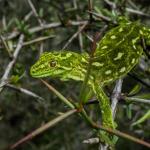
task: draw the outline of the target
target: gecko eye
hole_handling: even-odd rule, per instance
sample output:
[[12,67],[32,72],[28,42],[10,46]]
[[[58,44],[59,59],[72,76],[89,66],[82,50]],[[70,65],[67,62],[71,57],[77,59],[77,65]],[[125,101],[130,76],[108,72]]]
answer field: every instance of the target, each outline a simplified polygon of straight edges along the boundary
[[51,67],[55,67],[57,63],[57,62],[53,60],[52,61],[51,60],[49,64],[50,66]]

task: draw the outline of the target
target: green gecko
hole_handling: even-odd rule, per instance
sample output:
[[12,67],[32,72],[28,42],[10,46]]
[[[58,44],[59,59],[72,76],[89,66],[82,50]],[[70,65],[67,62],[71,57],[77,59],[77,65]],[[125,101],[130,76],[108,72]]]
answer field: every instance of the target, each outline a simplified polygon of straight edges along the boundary
[[[95,52],[91,66],[91,70],[89,75],[88,84],[92,88],[94,93],[99,101],[102,115],[102,126],[110,128],[115,128],[111,110],[109,98],[107,97],[102,88],[106,85],[125,75],[138,63],[139,59],[142,54],[143,50],[141,43],[141,38],[144,38],[146,40],[150,40],[150,30],[137,22],[126,22],[128,23],[123,23],[107,32],[106,34],[98,44],[97,42],[97,47]],[[65,81],[72,79],[78,81],[84,81],[88,66],[90,57],[88,53],[85,52],[81,54],[69,51],[55,51],[51,52],[47,52],[43,53],[39,59],[31,68],[30,73],[32,77],[40,78],[43,77],[59,78]]]

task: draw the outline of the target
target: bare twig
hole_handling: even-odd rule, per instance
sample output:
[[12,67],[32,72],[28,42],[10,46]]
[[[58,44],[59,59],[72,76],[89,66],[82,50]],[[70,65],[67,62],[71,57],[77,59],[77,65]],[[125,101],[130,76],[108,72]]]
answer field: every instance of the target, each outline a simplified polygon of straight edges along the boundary
[[111,96],[111,100],[112,100],[111,106],[113,117],[114,118],[115,118],[116,110],[118,102],[118,101],[120,98],[121,91],[122,85],[123,80],[121,79],[120,79],[116,81],[116,83],[115,87]]
[[108,128],[106,128],[100,125],[94,124],[93,123],[93,128],[98,129],[100,129],[108,132],[109,133],[113,134],[120,137],[127,139],[131,141],[139,144],[147,147],[150,148],[150,143],[147,142],[132,136],[123,132],[118,131],[120,130],[115,130]]
[[65,49],[74,39],[78,36],[81,31],[82,33],[82,30],[86,27],[87,23],[86,23],[74,34],[73,35],[67,42],[62,49]]
[[6,87],[8,87],[20,92],[21,92],[29,96],[31,96],[35,98],[40,100],[44,100],[45,99],[32,92],[28,90],[23,88],[17,87],[11,84],[7,84]]
[[53,87],[45,81],[41,79],[41,80],[47,87],[47,88],[57,95],[61,100],[63,102],[68,106],[73,109],[76,107],[62,95],[60,94],[62,93],[60,93]]
[[96,13],[91,11],[86,11],[91,14],[92,14],[101,19],[107,22],[111,22],[112,20],[108,17],[105,16],[101,14]]
[[42,21],[38,15],[38,14],[31,0],[28,0],[28,3],[30,6],[34,15],[37,19],[40,25],[40,26],[44,26],[43,25]]
[[[39,37],[35,39],[28,41],[23,42],[22,45],[22,46],[26,46],[37,43],[41,42],[48,39],[56,37],[53,35],[48,35],[50,36]],[[16,48],[17,45],[12,46],[15,48]],[[0,47],[0,48],[4,48],[2,47]]]
[[[83,51],[83,44],[82,33],[80,32],[78,36],[79,42],[79,44],[81,52]],[[73,0],[74,9],[77,10],[77,0]],[[76,14],[76,19],[79,20],[80,19],[79,15]],[[80,27],[79,25],[78,30],[80,30],[81,26]]]
[[39,37],[33,40],[27,41],[23,43],[23,46],[25,46],[36,43],[43,41],[48,39],[56,37],[53,35],[48,35],[50,36],[40,37]]
[[113,8],[111,9],[116,9],[116,4],[113,2],[108,0],[104,0],[105,4],[106,3],[111,7]]
[[126,12],[127,11],[134,14],[139,15],[150,18],[150,15],[147,14],[142,12],[143,11],[138,10],[135,10],[130,8],[126,8]]
[[144,99],[136,97],[125,97],[125,101],[126,100],[130,102],[134,102],[141,103],[150,104],[150,100],[146,99]]
[[51,127],[53,127],[53,126],[67,118],[76,112],[78,111],[75,109],[71,109],[73,110],[70,110],[66,112],[58,117],[57,117],[54,119],[45,124],[39,128],[38,128],[32,132],[30,133],[26,136],[20,140],[15,143],[16,144],[11,145],[9,149],[11,149],[11,150],[16,148],[20,145],[28,141],[29,140],[30,140],[38,135],[42,133]]
[[33,12],[31,10],[24,18],[25,23],[27,21],[28,21],[33,14]]
[[[91,4],[93,4],[92,1],[93,0],[88,0],[88,11],[91,12],[92,12],[93,8],[93,5]],[[93,19],[92,13],[89,13],[89,19],[91,23]]]
[[16,61],[20,51],[22,47],[22,44],[24,39],[24,35],[22,33],[19,38],[17,46],[13,54],[13,58],[9,63],[7,66],[5,71],[1,79],[0,84],[0,93],[2,91],[3,87],[6,83],[6,82],[8,79],[9,74],[14,65]]
[[[150,15],[147,14],[139,10],[137,10],[130,8],[125,8],[126,11],[130,13],[132,13],[138,15],[139,15],[150,18]],[[111,7],[113,7],[111,8],[115,10],[117,6],[116,7],[116,3],[113,2],[108,0],[103,0]]]
[[0,35],[0,38],[4,46],[7,51],[8,54],[11,59],[12,55],[10,52],[9,46],[8,46],[6,41],[4,39],[2,35]]
[[[34,33],[49,29],[53,28],[57,28],[62,26],[63,25],[59,22],[52,22],[54,23],[45,24],[44,23],[42,27],[40,26],[33,27],[28,30],[30,33]],[[87,20],[79,21],[72,21],[70,19],[67,25],[70,26],[76,26],[85,25],[83,24],[88,23],[88,21]],[[3,40],[10,40],[18,36],[20,33],[19,31],[15,31],[11,33],[7,36],[2,37],[5,39]]]

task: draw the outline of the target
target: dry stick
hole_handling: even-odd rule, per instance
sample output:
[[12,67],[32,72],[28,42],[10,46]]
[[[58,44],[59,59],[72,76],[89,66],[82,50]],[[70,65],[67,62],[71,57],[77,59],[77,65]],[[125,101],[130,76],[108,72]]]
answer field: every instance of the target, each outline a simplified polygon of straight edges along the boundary
[[9,46],[8,46],[6,41],[4,39],[2,35],[0,35],[0,38],[4,46],[7,51],[8,54],[11,59],[12,55],[10,51]]
[[[34,27],[29,29],[29,32],[32,33],[38,32],[44,30],[52,28],[57,28],[62,26],[62,23],[58,22],[53,22],[55,23],[45,24],[41,27],[41,26]],[[70,26],[78,26],[83,25],[89,22],[87,21],[69,21],[68,24]]]
[[111,22],[112,20],[110,18],[98,13],[96,13],[92,11],[86,11],[91,14],[92,14],[101,19],[107,22]]
[[111,100],[112,100],[111,106],[113,117],[114,120],[115,118],[116,110],[118,102],[118,101],[120,98],[121,90],[123,81],[124,80],[120,79],[116,81],[116,83],[115,87],[111,96]]
[[48,35],[50,36],[39,37],[33,40],[27,41],[23,43],[23,46],[25,46],[39,42],[52,38],[56,37],[53,35]]
[[40,134],[49,128],[53,126],[67,118],[76,112],[78,111],[75,109],[71,109],[73,110],[70,110],[66,112],[62,115],[61,115],[58,117],[54,119],[43,125],[39,128],[38,128],[23,138],[11,146],[10,146],[9,150],[10,148],[11,150],[16,148],[20,145],[28,141],[29,140],[30,140],[36,136]]
[[52,92],[56,94],[54,95],[57,95],[60,99],[60,101],[61,99],[63,103],[64,103],[71,108],[74,109],[75,107],[73,104],[60,93],[53,87],[45,81],[41,79],[41,80],[47,87],[50,91],[54,91]]
[[39,16],[38,15],[38,14],[31,0],[28,0],[28,4],[29,4],[31,8],[33,13],[40,25],[41,26],[43,26],[43,24]]
[[[39,37],[35,39],[28,41],[23,42],[22,46],[26,46],[40,42],[48,39],[56,37],[53,35],[48,35],[50,36]],[[16,45],[14,45],[14,48],[16,48]],[[4,47],[0,47],[1,48],[2,48]]]
[[[93,4],[92,1],[93,0],[88,0],[88,11],[91,12],[92,12],[93,8],[93,5],[91,4]],[[89,13],[89,19],[91,23],[93,19],[92,13]]]
[[28,21],[33,14],[33,12],[31,10],[24,18],[23,20],[26,22],[27,21]]
[[150,18],[150,15],[143,13],[142,11],[136,10],[130,8],[126,8],[126,12],[127,11],[131,13],[139,15]]
[[[34,15],[37,19],[41,27],[43,26],[42,20],[40,18],[31,0],[28,0],[28,2],[31,8]],[[40,45],[39,53],[42,54],[43,52],[43,50],[44,46],[42,42]]]
[[7,82],[9,74],[14,65],[16,61],[20,51],[22,47],[22,44],[24,39],[24,35],[22,33],[19,38],[17,46],[13,54],[13,58],[9,63],[7,66],[5,71],[1,79],[0,84],[0,92],[1,92],[4,86]]
[[124,97],[125,100],[129,102],[133,102],[144,103],[150,105],[150,100],[146,99],[139,98],[135,97]]
[[144,141],[130,135],[119,131],[120,130],[115,130],[108,128],[106,128],[100,125],[94,124],[93,123],[93,128],[97,129],[101,129],[115,135],[129,140],[142,145],[147,147],[150,148],[150,143]]
[[32,92],[26,89],[14,86],[15,85],[7,84],[6,87],[10,88],[23,93],[25,94],[33,97],[40,100],[44,100],[45,99]]
[[[41,27],[42,26],[36,26],[29,29],[29,32],[32,33],[40,32],[40,31],[48,29],[61,27],[63,25],[59,22],[52,22],[54,23],[45,24]],[[88,22],[87,20],[82,20],[84,21],[69,21],[68,25],[71,26],[79,26],[84,24]],[[15,31],[13,32],[8,36],[4,37],[4,40],[10,40],[14,38],[20,34],[20,32],[19,31]]]
[[[83,44],[82,33],[80,32],[78,36],[79,42],[80,51],[83,52]],[[74,9],[77,10],[77,0],[73,0]],[[76,14],[76,19],[79,20],[80,19],[79,15]],[[78,29],[79,31],[81,27],[79,25]]]
[[[150,18],[150,15],[147,14],[139,10],[137,10],[130,8],[125,8],[125,9],[127,12],[139,15]],[[116,7],[116,3],[113,2],[108,0],[104,0],[106,3],[112,7],[112,9],[115,9]]]
[[74,35],[73,33],[73,35],[64,46],[62,49],[65,49],[74,39],[78,36],[81,31],[82,33],[82,31],[86,26],[88,22],[87,22],[82,26],[81,27]]

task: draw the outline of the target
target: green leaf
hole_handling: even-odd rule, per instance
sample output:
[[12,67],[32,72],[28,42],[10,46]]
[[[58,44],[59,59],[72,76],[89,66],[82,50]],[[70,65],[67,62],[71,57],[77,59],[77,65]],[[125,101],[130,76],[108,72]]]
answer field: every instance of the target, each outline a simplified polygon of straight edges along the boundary
[[135,85],[131,91],[129,92],[129,96],[132,95],[134,95],[138,93],[141,89],[141,85],[140,84],[136,84],[138,85]]
[[132,117],[132,104],[129,104],[126,108],[126,113],[128,118],[131,119]]
[[143,115],[145,116],[143,116],[135,122],[131,125],[134,126],[140,124],[149,119],[150,119],[150,109],[148,112]]

